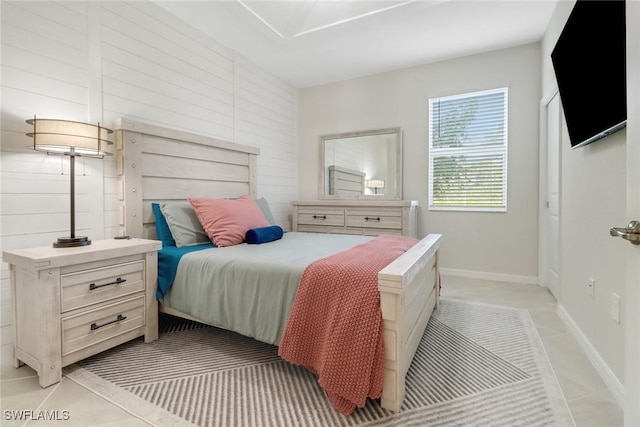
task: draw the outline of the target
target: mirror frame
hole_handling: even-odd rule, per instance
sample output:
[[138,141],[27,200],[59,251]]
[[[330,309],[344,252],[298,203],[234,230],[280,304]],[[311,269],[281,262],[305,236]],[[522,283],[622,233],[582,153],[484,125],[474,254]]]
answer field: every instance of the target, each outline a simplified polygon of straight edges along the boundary
[[[401,127],[392,127],[379,129],[361,131],[330,134],[320,136],[320,157],[319,198],[322,199],[363,200],[402,200],[402,181],[403,175],[402,166],[403,162],[402,155],[402,131]],[[377,135],[395,135],[396,141],[396,192],[392,195],[373,195],[347,196],[325,194],[325,185],[327,164],[325,166],[325,158],[326,142],[330,140],[343,139],[367,136],[374,136]]]

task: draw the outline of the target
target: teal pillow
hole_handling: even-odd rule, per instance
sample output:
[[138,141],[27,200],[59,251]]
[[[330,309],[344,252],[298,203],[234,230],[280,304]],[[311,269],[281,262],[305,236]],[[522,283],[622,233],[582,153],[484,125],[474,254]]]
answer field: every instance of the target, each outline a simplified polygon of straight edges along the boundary
[[155,217],[156,231],[157,237],[162,243],[163,247],[172,246],[176,246],[175,240],[174,240],[166,220],[162,212],[158,203],[152,203],[152,209]]

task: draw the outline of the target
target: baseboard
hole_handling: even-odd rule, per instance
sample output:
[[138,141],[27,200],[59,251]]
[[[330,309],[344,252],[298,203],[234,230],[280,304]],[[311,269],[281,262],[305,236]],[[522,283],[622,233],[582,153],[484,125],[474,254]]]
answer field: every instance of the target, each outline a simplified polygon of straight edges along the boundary
[[444,276],[459,277],[484,280],[522,284],[539,284],[539,281],[537,277],[505,274],[466,270],[447,268],[439,268],[440,274]]
[[576,338],[579,344],[594,367],[603,380],[607,385],[621,407],[625,406],[625,394],[624,385],[618,379],[608,366],[576,323],[567,312],[561,304],[558,304],[557,313],[559,317]]

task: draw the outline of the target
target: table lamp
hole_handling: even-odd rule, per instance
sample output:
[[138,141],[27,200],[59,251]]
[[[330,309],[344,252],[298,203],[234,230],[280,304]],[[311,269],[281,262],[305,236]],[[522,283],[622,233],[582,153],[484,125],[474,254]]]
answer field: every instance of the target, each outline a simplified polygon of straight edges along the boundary
[[101,158],[112,153],[104,151],[105,146],[112,143],[107,140],[107,135],[113,133],[112,130],[96,125],[73,121],[50,119],[42,119],[34,117],[25,121],[33,127],[33,132],[25,134],[33,139],[33,149],[37,151],[43,151],[50,155],[60,155],[69,156],[70,162],[70,237],[62,237],[52,244],[55,248],[60,248],[91,245],[91,241],[87,237],[75,235],[75,157],[86,157]]

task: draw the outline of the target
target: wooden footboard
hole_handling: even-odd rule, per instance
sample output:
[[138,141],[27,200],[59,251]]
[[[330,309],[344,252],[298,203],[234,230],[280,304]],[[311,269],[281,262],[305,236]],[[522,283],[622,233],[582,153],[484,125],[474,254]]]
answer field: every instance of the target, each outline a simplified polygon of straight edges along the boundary
[[396,412],[400,410],[405,394],[405,377],[433,310],[438,305],[439,289],[437,254],[442,236],[438,234],[430,234],[381,271],[378,276],[378,286],[381,296],[381,308],[384,325],[385,365],[383,392],[381,406],[386,409]]

